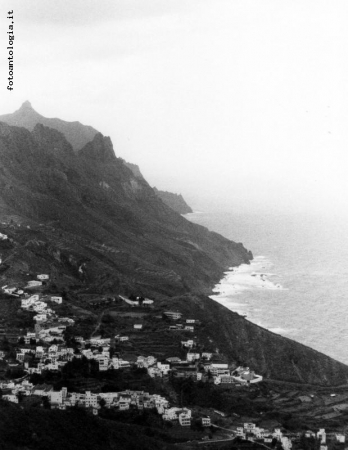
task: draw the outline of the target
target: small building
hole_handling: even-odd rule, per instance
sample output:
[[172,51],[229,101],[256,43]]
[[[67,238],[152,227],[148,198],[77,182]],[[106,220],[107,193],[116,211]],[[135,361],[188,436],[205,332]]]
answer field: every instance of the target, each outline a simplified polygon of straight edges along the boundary
[[141,330],[143,328],[143,324],[134,324],[133,327],[134,329]]
[[321,444],[325,444],[326,442],[326,434],[325,429],[319,429],[319,430],[316,435],[317,439],[319,439],[321,443]]
[[177,413],[177,416],[179,420],[180,425],[185,427],[187,426],[191,426],[191,410],[187,409],[188,408],[183,408],[182,411]]
[[56,296],[51,296],[51,301],[56,303],[58,304],[62,304],[63,300],[62,297]]
[[143,306],[151,306],[154,302],[153,300],[149,299],[146,298],[142,303]]
[[341,443],[345,443],[345,435],[341,434],[335,434],[335,436],[336,442]]
[[39,274],[38,276],[37,274],[37,279],[42,281],[47,280],[49,279],[49,275],[47,274]]
[[177,320],[181,318],[182,317],[182,313],[178,312],[170,311],[165,311],[167,312],[163,312],[163,314],[164,316],[173,320]]
[[210,427],[211,425],[211,420],[210,416],[205,416],[201,418],[202,426],[205,427]]
[[41,286],[42,285],[42,281],[32,280],[30,282],[29,280],[26,287],[28,288]]
[[18,399],[17,395],[11,394],[5,394],[7,395],[3,395],[2,398],[4,400],[15,403],[18,403]]

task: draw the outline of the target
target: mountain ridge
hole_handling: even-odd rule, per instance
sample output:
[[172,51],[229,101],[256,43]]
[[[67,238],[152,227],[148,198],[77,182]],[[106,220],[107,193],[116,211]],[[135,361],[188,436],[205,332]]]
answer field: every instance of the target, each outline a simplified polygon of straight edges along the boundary
[[62,132],[73,147],[74,151],[78,151],[85,145],[99,132],[90,126],[84,125],[77,121],[68,122],[58,118],[47,118],[36,112],[29,101],[25,101],[18,110],[13,113],[0,115],[0,122],[4,122],[14,126],[21,126],[30,130],[31,132],[37,123],[39,123]]
[[[252,258],[252,253],[245,249],[241,243],[236,243],[187,220],[163,203],[143,177],[137,177],[113,151],[111,140],[98,133],[79,152],[75,151],[62,132],[39,123],[30,131],[25,128],[0,123],[0,202],[1,232],[10,236],[13,243],[10,248],[1,248],[1,255],[9,268],[1,276],[2,285],[9,283],[23,283],[27,281],[26,272],[45,273],[48,269],[52,275],[52,281],[58,290],[67,290],[72,293],[89,292],[106,295],[135,292],[154,298],[159,306],[181,310],[191,317],[197,316],[206,323],[201,339],[210,336],[215,345],[223,351],[227,358],[238,360],[255,368],[268,377],[295,382],[332,385],[348,383],[348,367],[312,349],[258,327],[206,297],[228,267],[248,263]],[[82,264],[85,268],[82,274],[79,270]]]
[[181,194],[171,193],[171,192],[159,190],[155,187],[154,188],[155,192],[167,206],[171,207],[172,209],[180,214],[184,214],[191,213],[193,212],[192,208],[188,205]]

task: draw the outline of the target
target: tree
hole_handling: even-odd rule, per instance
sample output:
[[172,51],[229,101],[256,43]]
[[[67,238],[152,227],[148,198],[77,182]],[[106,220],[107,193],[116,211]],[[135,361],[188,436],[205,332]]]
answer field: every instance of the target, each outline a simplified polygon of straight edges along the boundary
[[102,408],[106,406],[106,400],[103,398],[102,397],[99,401],[99,404]]
[[42,403],[44,408],[47,409],[51,409],[51,405],[49,400],[47,396],[43,396],[42,399]]
[[23,336],[22,335],[18,341],[18,344],[21,345],[25,345],[25,341]]

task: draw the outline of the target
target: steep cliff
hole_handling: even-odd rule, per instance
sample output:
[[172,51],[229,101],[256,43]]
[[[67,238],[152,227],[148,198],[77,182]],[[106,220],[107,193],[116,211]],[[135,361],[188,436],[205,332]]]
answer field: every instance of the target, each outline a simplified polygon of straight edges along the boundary
[[31,220],[37,223],[53,222],[56,229],[69,233],[60,244],[61,250],[68,249],[91,261],[86,267],[94,284],[101,288],[101,277],[110,288],[122,285],[142,287],[149,290],[170,294],[184,293],[188,289],[207,291],[212,284],[218,280],[222,272],[228,266],[250,261],[251,255],[243,247],[186,220],[163,203],[144,179],[137,178],[119,157],[115,156],[110,139],[99,133],[76,154],[61,132],[37,124],[31,132],[23,128],[12,127],[2,123],[0,127],[0,204],[3,217],[14,215],[21,220]]
[[8,266],[1,276],[2,285],[23,280],[28,272],[49,271],[58,290],[75,290],[84,289],[95,293],[112,294],[136,292],[155,297],[157,305],[181,310],[186,316],[200,319],[203,325],[198,332],[208,347],[217,346],[229,360],[245,363],[268,378],[305,383],[336,385],[348,382],[348,367],[307,347],[258,327],[206,297],[227,267],[249,262],[252,256],[244,247],[187,220],[167,206],[143,178],[136,175],[114,152],[110,138],[95,133],[90,141],[77,152],[62,133],[37,123],[32,130],[0,123],[0,231],[11,237],[11,247],[1,249],[1,255]]
[[193,212],[191,207],[186,203],[182,195],[181,194],[177,194],[165,191],[161,191],[154,187],[154,191],[163,202],[172,209],[180,214],[184,214],[191,213]]

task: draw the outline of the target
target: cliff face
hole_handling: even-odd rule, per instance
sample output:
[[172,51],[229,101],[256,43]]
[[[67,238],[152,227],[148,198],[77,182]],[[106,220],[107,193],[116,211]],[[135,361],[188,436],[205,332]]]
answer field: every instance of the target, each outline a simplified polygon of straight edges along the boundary
[[250,261],[251,256],[243,247],[184,219],[164,204],[145,180],[136,177],[120,158],[115,156],[110,139],[99,133],[76,154],[61,132],[37,124],[32,131],[0,123],[0,204],[3,217],[15,215],[21,221],[30,219],[35,223],[54,223],[55,230],[67,233],[62,240],[52,236],[52,245],[58,246],[61,251],[70,251],[90,261],[87,267],[90,278],[100,290],[105,284],[111,289],[121,286],[142,288],[149,292],[161,292],[167,294],[179,294],[191,289],[201,292],[207,291],[212,284],[218,280],[226,267]]
[[184,214],[191,213],[193,212],[191,208],[185,201],[181,194],[170,193],[170,192],[165,191],[161,191],[155,188],[154,187],[154,191],[163,202],[172,209],[180,214]]
[[110,139],[98,133],[77,153],[62,133],[38,123],[31,130],[0,123],[0,231],[11,237],[11,246],[0,248],[2,258],[7,264],[5,272],[1,274],[2,285],[21,282],[28,271],[39,273],[49,271],[58,290],[75,290],[82,289],[97,293],[112,294],[136,292],[141,295],[153,296],[158,304],[167,303],[166,307],[180,310],[187,316],[201,320],[203,326],[198,331],[200,339],[207,347],[216,346],[230,360],[246,364],[268,378],[317,384],[340,384],[348,382],[348,367],[309,348],[260,328],[203,295],[211,293],[211,287],[218,282],[227,267],[249,262],[252,256],[243,246],[188,221],[165,204],[143,178],[136,175],[114,152]]
[[[173,210],[180,214],[185,214],[193,212],[189,205],[185,201],[182,195],[169,192],[165,191],[161,191],[154,187],[153,189],[156,195],[168,206]],[[143,176],[138,165],[127,162],[125,164],[132,172],[135,177],[144,180]]]

